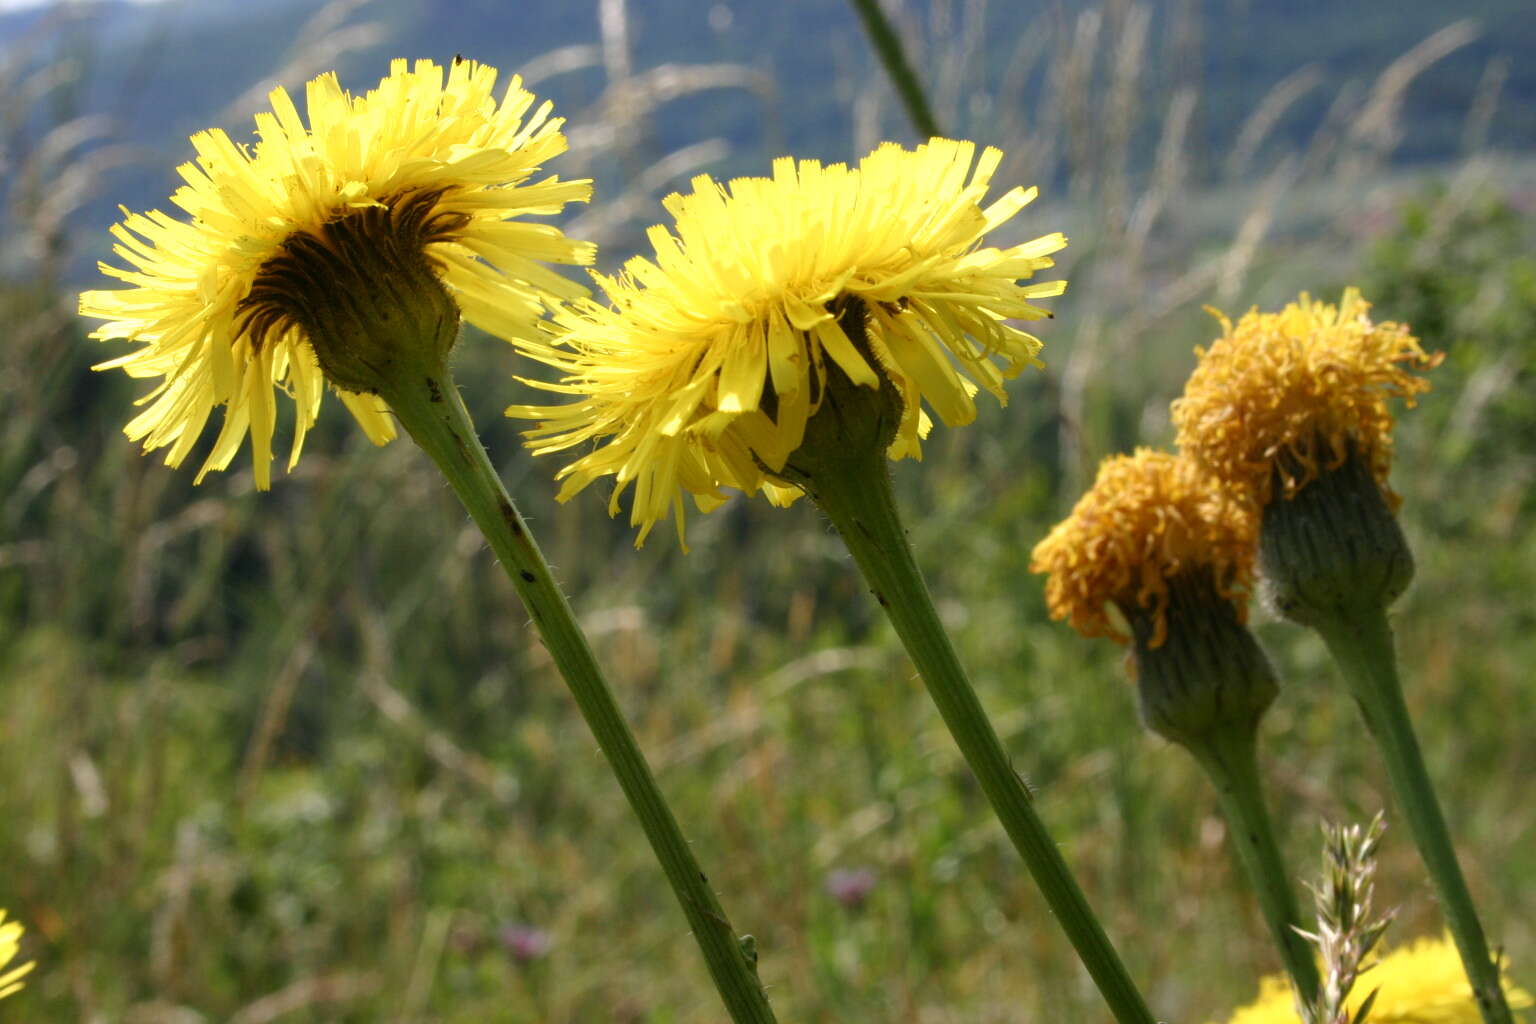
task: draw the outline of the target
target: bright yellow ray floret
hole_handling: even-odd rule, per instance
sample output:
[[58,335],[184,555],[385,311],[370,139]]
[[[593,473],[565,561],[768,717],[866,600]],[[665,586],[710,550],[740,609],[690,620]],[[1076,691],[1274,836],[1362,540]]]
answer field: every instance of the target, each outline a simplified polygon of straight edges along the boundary
[[885,143],[853,167],[784,158],[774,161],[772,177],[735,179],[723,187],[704,175],[663,203],[676,223],[650,229],[655,258],[635,257],[616,277],[596,276],[612,306],[587,300],[559,313],[557,337],[525,351],[565,374],[559,384],[534,384],[578,399],[562,406],[514,406],[508,414],[542,420],[528,435],[536,453],[549,453],[599,443],[561,471],[564,499],[605,475],[617,480],[609,512],[617,514],[620,493],[634,484],[632,520],[643,538],[656,521],[681,513],[685,491],[706,511],[721,503],[728,487],[786,504],[799,494],[775,475],[802,441],[807,420],[819,406],[829,364],[859,385],[877,386],[879,373],[893,381],[903,401],[903,417],[888,454],[917,457],[929,425],[924,403],[948,426],[973,420],[978,386],[1005,400],[1002,381],[1035,363],[1040,341],[1007,322],[1049,316],[1032,301],[1063,292],[1065,281],[1020,285],[1067,243],[1059,232],[1007,248],[981,247],[981,239],[1033,200],[1037,190],[1017,187],[982,206],[1001,153],[965,142],[935,139],[913,151]]
[[6,923],[4,909],[0,907],[0,999],[13,994],[23,987],[22,979],[34,969],[36,962],[29,962],[10,969],[5,968],[19,952],[20,940],[24,930],[21,924],[14,921]]
[[[593,246],[568,239],[552,226],[515,221],[509,218],[558,213],[565,204],[590,198],[590,181],[528,180],[568,145],[548,102],[531,111],[535,98],[514,77],[499,102],[493,97],[496,69],[458,59],[447,70],[431,62],[396,60],[377,88],[357,97],[342,90],[334,74],[321,75],[306,86],[307,123],[282,87],[270,93],[271,111],[256,115],[258,143],[248,148],[216,129],[192,136],[197,159],[178,168],[185,183],[171,198],[191,219],[187,222],[158,211],[131,215],[113,228],[116,253],[131,269],[102,264],[101,271],[131,287],[83,293],[80,313],[107,321],[91,336],[142,342],[140,349],[97,366],[122,368],[133,377],[163,377],[125,431],[149,451],[169,446],[166,462],[176,467],[188,456],[215,407],[224,406],[223,426],[199,474],[227,467],[249,432],[257,487],[269,486],[276,388],[291,396],[296,406],[289,468],[296,462],[319,407],[325,381],[304,331],[289,321],[269,331],[243,305],[265,264],[281,253],[285,241],[356,211],[427,203],[416,215],[439,227],[424,250],[466,320],[506,339],[532,332],[546,307],[546,293],[569,299],[586,291],[537,262],[590,263]],[[375,444],[391,439],[396,431],[380,398],[341,391],[338,395]]]
[[[1380,989],[1368,1017],[1369,1024],[1480,1024],[1482,1018],[1455,947],[1448,938],[1425,938],[1389,954],[1359,978],[1347,1002],[1350,1019],[1373,990]],[[1263,979],[1257,1001],[1235,1012],[1226,1024],[1301,1024],[1289,985],[1281,975]],[[1505,980],[1505,994],[1512,1009],[1522,1009],[1533,1005],[1530,994]]]
[[1441,355],[1427,355],[1405,325],[1392,322],[1373,323],[1367,315],[1371,306],[1351,287],[1337,306],[1313,301],[1306,293],[1278,313],[1248,312],[1235,325],[1218,314],[1224,334],[1207,350],[1197,349],[1199,363],[1172,409],[1180,450],[1205,466],[1209,472],[1248,490],[1261,505],[1270,502],[1277,471],[1288,496],[1315,478],[1320,468],[1341,465],[1352,446],[1365,458],[1385,491],[1391,462],[1393,418],[1386,399],[1396,395],[1412,406],[1417,395],[1430,389],[1429,383],[1405,369],[1437,366]]
[[1246,620],[1245,596],[1253,580],[1257,525],[1250,507],[1183,457],[1140,448],[1132,456],[1112,456],[1101,463],[1095,483],[1032,553],[1030,571],[1049,574],[1045,591],[1052,619],[1065,619],[1084,636],[1106,636],[1125,643],[1131,639],[1108,611],[1111,604],[1149,609],[1157,621],[1150,647],[1160,647],[1165,637],[1169,579],[1183,573],[1206,572],[1220,595],[1234,600],[1240,622]]

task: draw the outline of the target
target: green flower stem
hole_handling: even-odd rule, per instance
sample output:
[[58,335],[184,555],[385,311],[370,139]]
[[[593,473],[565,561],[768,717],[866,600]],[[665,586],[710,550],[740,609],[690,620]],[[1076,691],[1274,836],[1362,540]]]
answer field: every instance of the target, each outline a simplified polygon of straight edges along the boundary
[[1390,780],[1441,903],[1481,1013],[1487,1024],[1512,1024],[1513,1019],[1502,988],[1498,966],[1492,958],[1450,838],[1449,832],[1424,764],[1399,681],[1391,629],[1383,606],[1325,617],[1315,624],[1341,671],[1371,734],[1383,754]]
[[566,600],[553,579],[551,571],[485,453],[449,371],[405,380],[382,395],[416,443],[434,460],[490,544],[508,574],[636,814],[679,901],[730,1016],[738,1024],[771,1024],[775,1019],[754,968],[685,839],[625,721]]
[[1154,1019],[1092,911],[1056,845],[1033,808],[1030,795],[1015,772],[950,643],[910,549],[896,509],[883,450],[877,448],[865,455],[854,451],[813,478],[810,495],[838,529],[880,605],[884,607],[945,722],[1023,860],[1120,1024],[1153,1024]]
[[1233,729],[1220,729],[1187,745],[1214,785],[1233,842],[1281,956],[1303,1005],[1315,1005],[1321,981],[1311,947],[1296,930],[1301,923],[1298,906],[1275,836],[1271,818],[1265,806],[1257,762],[1256,735]]
[[920,83],[905,54],[902,43],[880,7],[879,0],[851,0],[876,51],[888,75],[895,86],[913,125],[920,135],[929,138],[942,135]]

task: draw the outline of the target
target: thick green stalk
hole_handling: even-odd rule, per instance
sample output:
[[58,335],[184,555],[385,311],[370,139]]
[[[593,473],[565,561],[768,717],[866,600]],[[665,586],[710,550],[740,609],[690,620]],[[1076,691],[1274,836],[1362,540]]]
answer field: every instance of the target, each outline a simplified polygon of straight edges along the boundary
[[1399,681],[1391,630],[1384,607],[1322,617],[1314,623],[1340,668],[1367,726],[1383,755],[1391,783],[1440,900],[1481,1013],[1487,1024],[1512,1024],[1513,1019],[1502,988],[1498,968],[1490,953],[1417,741]]
[[771,1024],[775,1019],[754,969],[672,814],[604,678],[566,600],[539,549],[489,461],[447,369],[407,381],[382,394],[410,435],[438,466],[502,563],[634,810],[679,901],[730,1016],[738,1024]]
[[851,0],[886,71],[895,86],[915,129],[924,139],[942,135],[928,103],[921,85],[905,54],[901,41],[880,7],[879,0]]
[[883,450],[877,447],[864,456],[850,452],[847,459],[813,476],[810,494],[839,531],[881,606],[885,609],[949,729],[996,813],[1119,1024],[1153,1024],[1154,1020],[1032,804],[1030,794],[1013,768],[942,626],[899,521]]
[[1255,735],[1238,730],[1218,730],[1188,746],[1214,785],[1232,839],[1287,971],[1303,1004],[1315,1005],[1321,981],[1311,947],[1295,929],[1301,924],[1298,905],[1276,840],[1270,816],[1264,802],[1257,763]]

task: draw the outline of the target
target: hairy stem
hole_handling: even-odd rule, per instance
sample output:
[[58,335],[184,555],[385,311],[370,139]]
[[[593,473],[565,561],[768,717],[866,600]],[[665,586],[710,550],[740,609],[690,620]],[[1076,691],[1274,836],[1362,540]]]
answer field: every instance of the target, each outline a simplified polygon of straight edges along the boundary
[[1035,811],[1028,791],[1012,766],[944,630],[906,539],[896,510],[883,450],[876,448],[861,454],[851,454],[830,471],[816,473],[808,486],[811,496],[839,531],[879,603],[885,609],[951,733],[1008,834],[1099,989],[1119,1024],[1153,1024],[1154,1018],[1093,913],[1058,848]]
[[398,384],[382,394],[413,439],[436,463],[504,566],[641,824],[690,925],[718,990],[735,1024],[771,1024],[775,1020],[756,972],[673,816],[621,712],[566,599],[554,581],[548,565],[486,455],[447,368],[440,372]]
[[1264,803],[1257,763],[1255,735],[1234,730],[1218,730],[1207,739],[1188,746],[1216,788],[1229,833],[1286,969],[1302,1003],[1310,1005],[1316,1002],[1320,979],[1310,946],[1296,929],[1301,924],[1299,908],[1275,836],[1271,818]]
[[1368,729],[1382,753],[1393,788],[1438,895],[1485,1024],[1512,1024],[1513,1019],[1501,985],[1498,966],[1490,955],[1487,942],[1458,861],[1443,814],[1428,775],[1400,685],[1391,631],[1384,608],[1323,617],[1316,625],[1345,678]]

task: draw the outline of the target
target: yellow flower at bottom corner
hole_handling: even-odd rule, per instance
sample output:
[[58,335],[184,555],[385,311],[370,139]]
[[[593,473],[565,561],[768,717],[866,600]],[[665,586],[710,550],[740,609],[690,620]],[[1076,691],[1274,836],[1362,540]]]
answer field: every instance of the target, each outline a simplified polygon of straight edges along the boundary
[[290,257],[296,246],[314,246],[340,224],[378,224],[367,250],[336,253],[336,257],[368,274],[382,252],[398,249],[430,268],[463,319],[501,338],[533,332],[550,304],[586,294],[586,288],[551,271],[544,263],[590,264],[595,248],[566,237],[553,225],[523,221],[525,215],[550,215],[591,196],[590,180],[533,179],[544,162],[568,149],[562,123],[514,77],[497,100],[495,68],[458,58],[449,66],[399,59],[377,87],[357,96],[342,89],[334,72],[315,77],[305,88],[306,119],[281,86],[269,94],[271,110],[256,115],[257,142],[248,146],[216,128],[192,136],[195,159],[177,168],[185,183],[170,198],[189,220],[161,212],[129,213],[111,230],[122,266],[98,265],[126,287],[85,291],[80,295],[79,314],[104,321],[90,337],[139,343],[136,350],[98,364],[95,369],[120,368],[134,378],[159,379],[124,432],[148,451],[167,448],[166,464],[179,467],[200,439],[214,410],[223,408],[222,426],[197,476],[226,468],[249,436],[257,489],[269,487],[278,390],[293,398],[294,413],[289,469],[295,464],[329,383],[370,441],[381,445],[396,436],[394,420],[382,398],[339,387],[322,369],[302,321],[317,301],[341,305],[359,300],[348,284],[296,274]]
[[935,138],[911,150],[886,142],[852,166],[784,157],[774,161],[771,177],[734,179],[725,186],[704,175],[663,202],[674,223],[650,228],[655,257],[636,256],[614,277],[595,275],[611,306],[585,300],[556,313],[557,329],[549,343],[518,346],[563,374],[559,383],[525,382],[575,399],[564,406],[511,406],[507,414],[541,421],[526,433],[534,453],[584,452],[560,471],[563,500],[604,476],[615,478],[610,514],[633,484],[632,522],[642,540],[656,522],[677,515],[680,536],[685,494],[706,512],[724,502],[726,487],[788,505],[800,492],[776,475],[803,442],[807,421],[818,411],[833,367],[859,387],[893,386],[901,401],[900,421],[887,451],[891,458],[918,457],[930,423],[924,405],[948,426],[971,422],[979,389],[1005,401],[1003,381],[1038,363],[1039,340],[1008,322],[1049,317],[1034,300],[1062,293],[1066,282],[1019,283],[1047,266],[1067,240],[1058,232],[1004,248],[983,245],[982,239],[1033,200],[1038,190],[1014,187],[983,205],[1002,153],[967,142]]
[[[1449,937],[1422,938],[1383,957],[1357,980],[1347,1006],[1352,1016],[1373,990],[1379,992],[1368,1016],[1366,1024],[1480,1024],[1482,1018],[1456,948]],[[1289,986],[1283,977],[1275,976],[1261,980],[1259,999],[1234,1013],[1225,1024],[1301,1024]],[[1508,1004],[1515,1010],[1529,1008],[1533,1001],[1530,993],[1506,980],[1504,987]]]
[[35,962],[28,962],[7,971],[6,966],[19,954],[20,940],[24,930],[20,923],[13,921],[7,923],[5,919],[6,911],[0,907],[0,999],[11,995],[23,988],[22,979],[36,967]]

